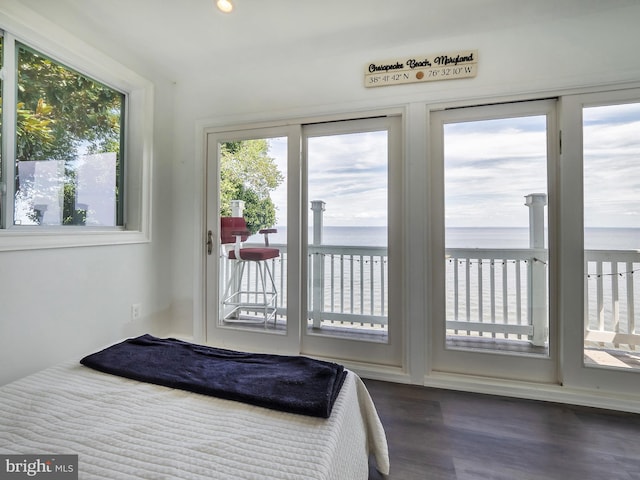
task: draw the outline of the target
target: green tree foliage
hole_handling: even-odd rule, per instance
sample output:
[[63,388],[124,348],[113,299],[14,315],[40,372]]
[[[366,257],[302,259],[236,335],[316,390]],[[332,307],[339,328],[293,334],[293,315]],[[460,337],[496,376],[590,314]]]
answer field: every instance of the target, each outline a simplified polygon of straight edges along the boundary
[[259,229],[272,227],[276,221],[276,208],[270,197],[270,192],[279,186],[284,179],[273,158],[268,155],[269,144],[266,139],[222,143],[220,157],[221,199],[220,216],[231,216],[230,200],[241,200],[245,202],[244,216],[250,233],[255,234]]
[[[82,219],[75,210],[75,161],[80,150],[90,153],[117,152],[117,170],[121,169],[120,148],[120,135],[124,98],[122,94],[61,65],[21,45],[18,49],[18,76],[16,141],[16,161],[35,161],[62,160],[66,162],[64,196],[63,224],[82,223]],[[16,192],[20,187],[20,179],[16,178]],[[119,186],[114,185],[117,195]]]
[[75,159],[77,148],[82,144],[92,153],[119,151],[120,125],[123,95],[111,89],[24,47],[20,47],[18,54],[18,123],[17,128],[19,139],[17,160]]

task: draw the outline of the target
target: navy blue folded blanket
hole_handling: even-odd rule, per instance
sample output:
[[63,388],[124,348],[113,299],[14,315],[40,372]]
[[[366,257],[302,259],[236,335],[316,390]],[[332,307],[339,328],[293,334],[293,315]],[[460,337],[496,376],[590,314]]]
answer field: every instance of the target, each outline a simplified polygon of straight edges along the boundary
[[288,356],[248,353],[199,345],[171,338],[163,339],[147,335],[129,339],[83,358],[79,363],[100,371],[136,380],[247,403],[276,410],[317,417],[328,418],[347,373],[341,365],[300,356]]

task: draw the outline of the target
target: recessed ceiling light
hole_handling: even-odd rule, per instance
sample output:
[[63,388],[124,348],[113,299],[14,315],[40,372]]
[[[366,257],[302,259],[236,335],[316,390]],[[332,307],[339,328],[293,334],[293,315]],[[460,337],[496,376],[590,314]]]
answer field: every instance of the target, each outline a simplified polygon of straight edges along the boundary
[[232,2],[229,0],[216,0],[216,5],[219,10],[224,13],[228,13],[232,12],[233,8],[234,8]]

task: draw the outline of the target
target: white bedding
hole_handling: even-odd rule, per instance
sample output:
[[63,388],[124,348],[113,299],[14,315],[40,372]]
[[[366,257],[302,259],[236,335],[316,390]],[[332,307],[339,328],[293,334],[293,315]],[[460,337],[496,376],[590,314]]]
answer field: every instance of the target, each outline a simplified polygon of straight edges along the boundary
[[79,454],[79,479],[262,479],[285,480],[290,479],[367,480],[369,452],[375,456],[379,470],[386,475],[389,467],[386,438],[375,408],[363,383],[353,372],[349,372],[329,419],[290,414],[169,388],[139,382],[101,373],[75,363],[65,363],[0,387],[0,454]]

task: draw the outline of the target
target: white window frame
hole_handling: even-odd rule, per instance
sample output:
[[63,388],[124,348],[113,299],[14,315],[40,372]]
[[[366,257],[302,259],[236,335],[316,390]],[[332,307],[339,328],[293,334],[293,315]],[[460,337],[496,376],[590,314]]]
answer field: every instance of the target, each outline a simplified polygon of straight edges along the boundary
[[[14,81],[9,79],[16,74],[8,69],[15,65],[15,42],[20,42],[77,71],[125,94],[124,167],[124,226],[109,227],[61,226],[13,226],[10,221],[0,231],[0,251],[9,251],[121,244],[142,243],[151,242],[151,174],[153,151],[153,110],[154,92],[152,83],[108,57],[26,8],[15,5],[10,12],[0,10],[0,28],[4,33],[3,48],[5,56],[1,72],[4,105],[14,105],[16,100]],[[3,183],[13,176],[12,162],[15,158],[15,142],[12,137],[15,127],[15,109],[4,108],[3,113],[2,157],[3,161]],[[4,209],[12,209],[14,200],[11,186],[5,185],[2,194]],[[28,25],[20,19],[28,19]]]
[[547,227],[549,239],[548,251],[551,259],[556,248],[555,237],[555,204],[554,199],[556,190],[557,140],[556,109],[555,100],[532,100],[523,102],[508,102],[500,104],[467,107],[458,109],[435,111],[430,114],[430,131],[432,167],[430,189],[433,212],[431,246],[429,253],[431,259],[434,282],[431,288],[433,299],[431,304],[432,334],[429,342],[431,370],[437,374],[467,374],[513,380],[522,380],[545,384],[558,384],[556,367],[557,357],[556,322],[553,291],[555,268],[551,261],[549,265],[549,284],[547,291],[549,306],[549,355],[533,355],[495,350],[480,350],[451,348],[446,345],[446,298],[445,285],[446,281],[445,254],[445,215],[444,124],[478,120],[517,118],[535,115],[546,117],[547,177],[549,204],[548,210],[549,220]]
[[640,102],[640,87],[618,90],[608,90],[602,89],[592,92],[561,96],[561,108],[560,127],[562,134],[562,151],[560,167],[560,206],[558,220],[563,229],[559,244],[558,260],[560,276],[558,298],[559,314],[561,319],[560,334],[564,339],[561,351],[562,377],[563,385],[570,388],[587,390],[634,396],[638,394],[638,369],[624,369],[586,365],[584,361],[584,323],[585,307],[584,274],[584,184],[583,109],[588,107]]

